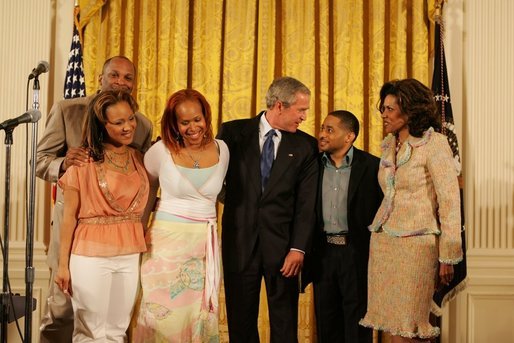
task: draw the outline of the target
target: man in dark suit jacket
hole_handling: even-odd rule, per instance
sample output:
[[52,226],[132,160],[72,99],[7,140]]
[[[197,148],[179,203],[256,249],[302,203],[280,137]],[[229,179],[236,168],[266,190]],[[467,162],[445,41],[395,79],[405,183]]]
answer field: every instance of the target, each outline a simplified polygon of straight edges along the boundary
[[318,215],[317,235],[320,239],[316,243],[315,262],[312,267],[316,275],[314,279],[314,293],[318,340],[321,343],[333,343],[344,342],[349,343],[372,342],[372,333],[370,329],[359,326],[358,322],[366,314],[367,300],[367,273],[370,233],[367,227],[372,221],[383,197],[377,178],[379,163],[378,158],[352,146],[359,133],[359,122],[353,114],[347,111],[334,111],[327,116],[323,123],[319,134],[320,164],[320,175],[317,211]]
[[[310,90],[295,78],[285,77],[274,80],[266,95],[267,110],[261,113],[256,118],[232,121],[222,125],[218,136],[228,144],[230,152],[230,161],[226,179],[224,210],[222,221],[222,250],[229,335],[231,342],[259,342],[257,324],[261,283],[264,276],[268,301],[271,332],[271,342],[297,342],[298,290],[298,276],[303,265],[304,255],[310,248],[315,225],[315,203],[318,179],[317,144],[314,138],[296,128],[306,119],[306,113],[309,108]],[[262,165],[270,148],[272,167],[269,176]]]

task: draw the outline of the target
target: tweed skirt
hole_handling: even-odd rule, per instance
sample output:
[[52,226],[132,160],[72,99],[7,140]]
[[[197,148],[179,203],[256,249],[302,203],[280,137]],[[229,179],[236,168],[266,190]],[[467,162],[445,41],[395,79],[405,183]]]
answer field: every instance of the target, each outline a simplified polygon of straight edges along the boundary
[[429,317],[438,269],[438,256],[437,237],[433,235],[427,235],[404,237],[394,237],[384,231],[371,234],[368,279],[368,306],[366,316],[360,321],[361,325],[388,332],[393,335],[411,338],[415,337],[428,338],[439,335],[439,328],[432,326],[429,322]]

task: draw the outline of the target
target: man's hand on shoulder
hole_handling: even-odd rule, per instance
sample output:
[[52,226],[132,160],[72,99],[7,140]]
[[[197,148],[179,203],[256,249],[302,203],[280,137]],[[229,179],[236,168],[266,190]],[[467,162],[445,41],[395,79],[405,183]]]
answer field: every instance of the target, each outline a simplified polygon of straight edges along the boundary
[[61,163],[61,168],[63,172],[67,170],[70,166],[76,165],[74,166],[82,166],[82,165],[90,162],[90,157],[88,149],[81,147],[76,148],[69,148],[64,159],[62,165]]

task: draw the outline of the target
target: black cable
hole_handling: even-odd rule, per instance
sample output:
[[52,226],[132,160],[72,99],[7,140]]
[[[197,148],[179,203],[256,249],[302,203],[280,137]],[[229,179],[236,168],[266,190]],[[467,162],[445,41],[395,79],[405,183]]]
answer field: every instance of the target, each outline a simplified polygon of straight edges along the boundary
[[[8,276],[7,281],[7,283],[9,295],[9,300],[11,308],[16,325],[19,336],[22,342],[23,343],[24,342],[24,338],[18,321],[18,317],[16,316],[16,312],[14,304],[13,295],[10,282],[10,278]],[[3,236],[2,238],[0,233],[0,246],[2,253],[2,257],[5,258],[5,252],[3,244]]]

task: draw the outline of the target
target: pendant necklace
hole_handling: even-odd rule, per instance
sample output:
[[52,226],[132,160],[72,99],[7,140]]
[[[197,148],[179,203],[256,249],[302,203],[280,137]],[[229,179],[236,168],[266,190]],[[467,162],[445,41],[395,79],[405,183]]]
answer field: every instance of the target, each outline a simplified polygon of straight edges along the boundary
[[397,154],[400,149],[401,149],[402,143],[399,138],[397,138],[396,151]]
[[[124,171],[122,172],[127,172],[128,170],[129,161],[130,159],[128,154],[128,150],[127,150],[123,153],[119,153],[112,151],[105,151],[105,155],[107,158],[107,163],[114,167],[114,168]],[[125,161],[120,163],[109,153],[112,153],[119,156],[126,156]]]
[[200,158],[194,158],[190,152],[189,152],[188,148],[185,148],[186,152],[190,158],[193,162],[193,169],[199,169],[200,167],[200,166],[199,162]]

